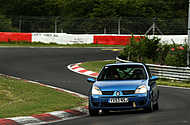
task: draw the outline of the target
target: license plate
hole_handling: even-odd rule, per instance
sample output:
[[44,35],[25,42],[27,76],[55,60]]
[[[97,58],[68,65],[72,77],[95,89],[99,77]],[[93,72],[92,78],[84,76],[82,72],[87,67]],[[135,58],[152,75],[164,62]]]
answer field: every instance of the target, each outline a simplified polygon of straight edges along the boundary
[[109,103],[125,103],[129,102],[128,98],[110,98],[109,101]]

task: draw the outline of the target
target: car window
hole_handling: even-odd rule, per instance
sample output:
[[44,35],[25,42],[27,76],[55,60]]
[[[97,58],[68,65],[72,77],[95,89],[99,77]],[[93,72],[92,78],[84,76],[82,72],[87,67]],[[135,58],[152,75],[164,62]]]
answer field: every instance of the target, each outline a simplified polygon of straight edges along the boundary
[[115,65],[111,66],[108,66],[104,67],[99,76],[97,80],[99,81],[108,80],[142,80],[147,79],[147,76],[143,66],[139,65]]

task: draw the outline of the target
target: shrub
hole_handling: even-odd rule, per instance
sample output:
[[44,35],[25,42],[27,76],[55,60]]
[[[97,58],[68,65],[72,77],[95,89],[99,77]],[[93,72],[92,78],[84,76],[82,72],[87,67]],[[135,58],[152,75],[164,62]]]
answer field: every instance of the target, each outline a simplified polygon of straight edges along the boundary
[[187,44],[183,45],[176,45],[173,41],[173,44],[171,45],[164,44],[160,44],[160,39],[159,39],[155,37],[151,39],[150,39],[146,37],[141,38],[140,41],[138,41],[133,37],[130,42],[130,45],[127,45],[120,54],[119,57],[123,59],[137,62],[150,63],[165,65],[176,66],[182,67],[186,66],[187,54]]
[[159,40],[158,38],[148,39],[147,37],[143,37],[138,40],[133,37],[132,37],[130,41],[130,45],[127,45],[122,52],[121,52],[119,57],[125,59],[133,61],[142,62],[146,61],[144,60],[149,60],[150,62],[154,62],[156,60],[159,46]]
[[171,47],[170,46],[172,45],[164,44],[165,45],[160,44],[159,46],[158,53],[157,52],[158,57],[156,61],[157,64],[161,64],[161,65],[165,64],[165,62],[166,56],[167,56],[169,51]]
[[166,65],[175,66],[182,67],[186,66],[187,54],[187,45],[185,44],[184,46],[180,45],[173,44],[173,47],[172,45],[166,57],[165,62]]
[[155,62],[157,58],[158,54],[159,46],[159,41],[161,40],[155,37],[151,39],[149,39],[146,37],[139,42],[141,43],[140,46],[141,44],[140,49],[142,51],[140,51],[142,59],[143,59],[142,61],[144,62],[146,60],[152,60],[152,62]]

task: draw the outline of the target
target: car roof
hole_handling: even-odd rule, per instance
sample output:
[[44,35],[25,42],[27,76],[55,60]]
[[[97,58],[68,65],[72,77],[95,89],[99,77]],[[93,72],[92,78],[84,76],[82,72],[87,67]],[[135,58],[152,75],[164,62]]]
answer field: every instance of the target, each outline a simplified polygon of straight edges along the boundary
[[130,62],[128,63],[121,63],[109,64],[105,65],[108,66],[114,66],[127,65],[139,65],[144,66],[146,65],[142,63]]

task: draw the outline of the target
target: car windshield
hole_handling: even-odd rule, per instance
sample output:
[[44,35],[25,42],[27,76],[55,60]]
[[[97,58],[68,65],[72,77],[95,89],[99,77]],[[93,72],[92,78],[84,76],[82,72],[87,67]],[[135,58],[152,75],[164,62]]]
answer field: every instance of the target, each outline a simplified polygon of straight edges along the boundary
[[147,79],[147,77],[144,67],[141,65],[114,65],[110,66],[105,66],[98,77],[97,81],[112,80],[143,80]]

